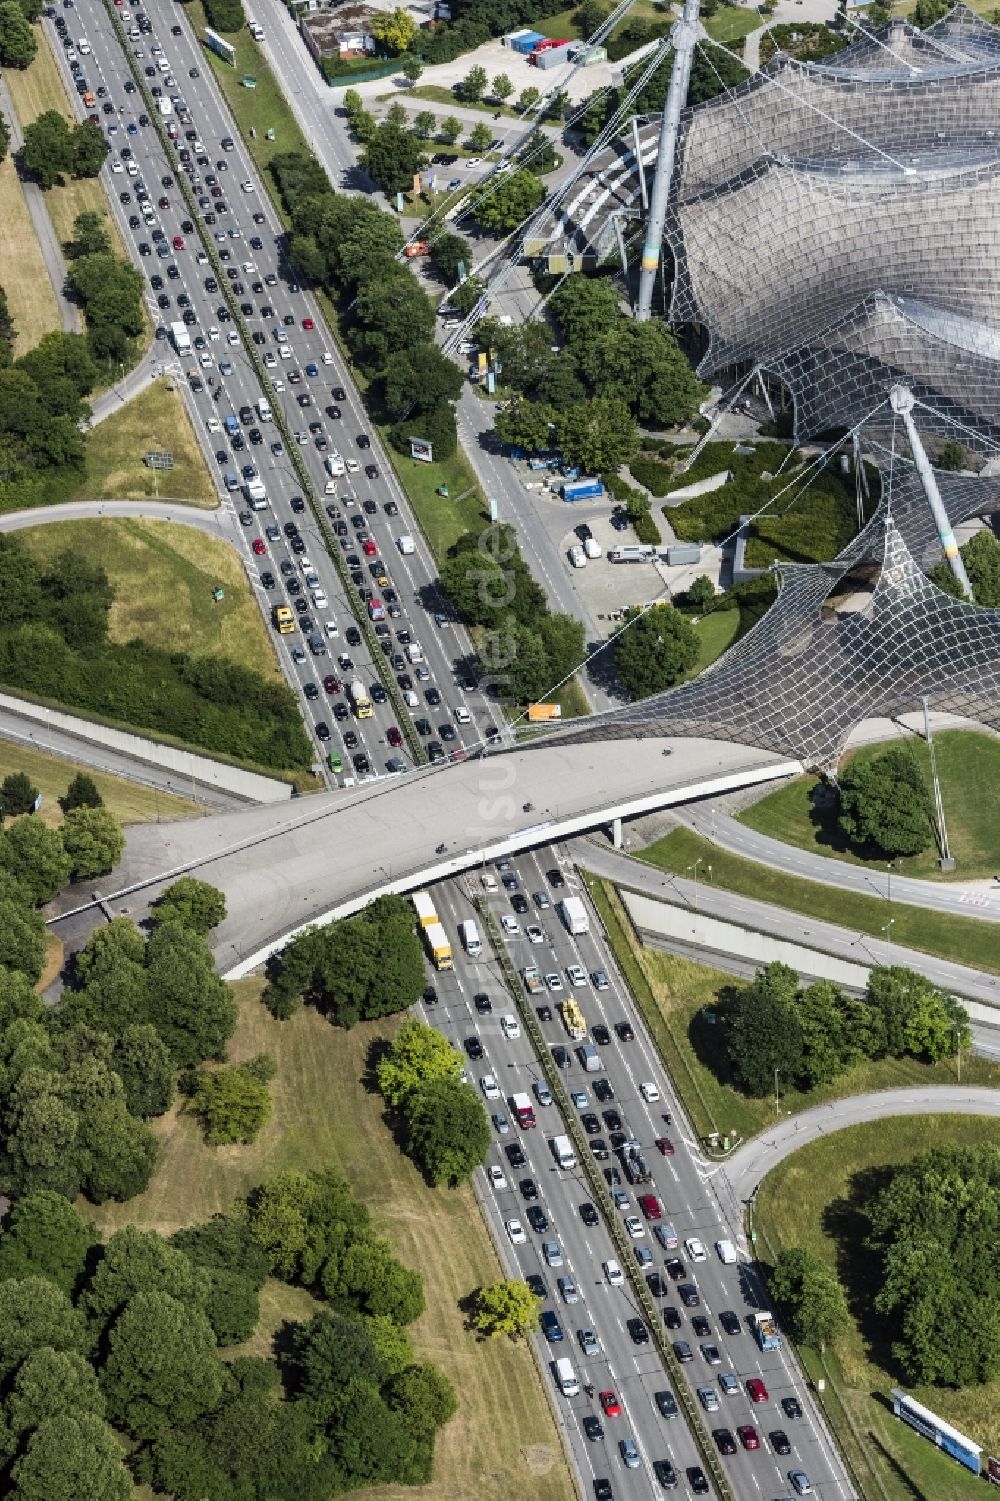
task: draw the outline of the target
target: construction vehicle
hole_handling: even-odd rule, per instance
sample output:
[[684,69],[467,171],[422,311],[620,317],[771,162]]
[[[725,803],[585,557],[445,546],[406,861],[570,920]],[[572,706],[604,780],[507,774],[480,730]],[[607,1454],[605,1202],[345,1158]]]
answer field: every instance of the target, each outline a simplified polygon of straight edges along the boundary
[[772,1312],[761,1311],[753,1314],[753,1330],[754,1336],[761,1350],[771,1350],[781,1348],[782,1341]]
[[575,1041],[581,1041],[586,1035],[586,1023],[581,1009],[575,999],[571,997],[561,1003],[560,1010],[563,1023],[569,1036]]

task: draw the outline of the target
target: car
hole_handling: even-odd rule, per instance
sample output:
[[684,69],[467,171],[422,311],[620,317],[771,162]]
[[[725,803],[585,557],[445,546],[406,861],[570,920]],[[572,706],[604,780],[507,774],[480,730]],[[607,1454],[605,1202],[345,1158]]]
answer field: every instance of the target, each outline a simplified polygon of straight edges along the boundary
[[302,323],[301,325],[304,330],[311,331],[315,329],[315,324],[313,319],[307,316],[302,319]]
[[260,575],[260,581],[263,588],[267,590],[272,590],[275,586],[275,580],[273,574],[268,570],[264,570]]
[[[539,944],[544,943],[545,939],[544,931],[538,925],[530,924],[525,929],[525,936],[531,944]],[[544,1008],[536,1008],[540,1011]],[[548,1018],[551,1019],[551,1012]]]
[[604,1262],[602,1267],[606,1282],[612,1287],[624,1286],[624,1274],[620,1265],[616,1259],[610,1258]]
[[654,1401],[661,1416],[666,1419],[672,1419],[678,1415],[678,1405],[672,1392],[668,1388],[654,1392]]
[[547,873],[547,879],[549,883],[555,890],[564,887],[566,883],[565,878],[562,873],[558,868],[552,868]]
[[464,1040],[463,1046],[469,1058],[474,1060],[481,1059],[484,1055],[484,1049],[481,1041],[477,1036],[473,1035],[468,1037]]
[[713,1387],[703,1385],[696,1388],[696,1394],[704,1410],[708,1412],[719,1411],[719,1398]]
[[759,1377],[751,1377],[746,1382],[747,1394],[752,1402],[759,1404],[769,1402],[769,1394],[765,1382]]
[[561,978],[556,972],[549,972],[544,977],[544,982],[550,992],[555,993],[561,992],[564,989]]
[[639,1089],[643,1099],[647,1103],[654,1103],[660,1100],[660,1093],[657,1086],[651,1081],[642,1081],[639,1085]]
[[547,1310],[540,1315],[540,1328],[546,1340],[550,1343],[562,1342],[564,1338],[564,1332],[555,1311]]
[[676,1471],[668,1459],[658,1459],[653,1461],[653,1468],[654,1474],[662,1489],[669,1490],[675,1489],[679,1483]]
[[692,1332],[699,1338],[708,1338],[711,1334],[711,1326],[709,1320],[703,1315],[697,1315],[691,1318]]
[[571,964],[566,969],[566,975],[571,987],[579,987],[587,984],[587,973],[581,965],[577,964]]
[[712,1435],[720,1454],[728,1456],[736,1453],[737,1445],[732,1433],[728,1428],[720,1428],[713,1430]]
[[574,1304],[579,1301],[579,1296],[575,1281],[571,1276],[565,1275],[557,1279],[557,1285],[564,1302],[568,1305]]
[[520,925],[515,918],[506,913],[501,916],[501,927],[505,936],[511,937],[520,935],[521,930]]
[[687,1467],[685,1472],[688,1484],[693,1494],[698,1495],[709,1495],[709,1483],[701,1467],[696,1465]]
[[585,1132],[589,1135],[594,1135],[600,1131],[600,1124],[597,1116],[593,1112],[588,1112],[581,1115],[581,1124]]
[[387,731],[387,739],[389,744],[394,747],[398,747],[402,745],[402,736],[400,730],[395,726],[390,726]]
[[672,1223],[665,1222],[654,1226],[654,1233],[658,1242],[663,1249],[670,1250],[676,1249],[679,1243],[676,1231]]
[[737,1336],[741,1334],[742,1330],[739,1318],[733,1310],[723,1310],[719,1315],[719,1321],[725,1333],[730,1336]]
[[615,1023],[615,1031],[621,1041],[626,1042],[634,1041],[634,1030],[631,1024],[625,1020]]
[[666,1328],[676,1331],[681,1328],[683,1322],[680,1313],[673,1305],[667,1304],[663,1310],[663,1321]]
[[526,899],[522,893],[515,893],[511,898],[511,905],[514,911],[520,915],[523,915],[529,911],[529,905]]
[[661,1155],[668,1156],[673,1156],[675,1153],[675,1149],[670,1137],[662,1136],[656,1139],[656,1145]]
[[568,1049],[561,1045],[556,1045],[551,1048],[551,1054],[556,1067],[563,1069],[568,1069],[571,1065],[571,1058]]
[[544,1279],[536,1273],[526,1275],[525,1280],[526,1284],[535,1297],[545,1300],[548,1294]]
[[645,1227],[642,1222],[637,1216],[631,1215],[626,1215],[623,1221],[624,1227],[629,1236],[634,1239],[638,1239],[646,1235]]
[[800,1469],[796,1469],[788,1471],[788,1480],[797,1495],[813,1495],[813,1487],[806,1472]]
[[615,1391],[610,1388],[599,1392],[599,1401],[605,1416],[610,1417],[620,1416],[622,1411],[620,1401]]
[[492,1102],[498,1100],[502,1097],[495,1078],[492,1074],[486,1074],[480,1078],[480,1087],[484,1097],[487,1101]]
[[589,1144],[592,1155],[598,1161],[606,1161],[609,1155],[607,1144],[602,1137],[595,1137],[590,1140]]
[[739,1382],[732,1372],[722,1372],[718,1377],[720,1389],[726,1397],[730,1397],[738,1395],[740,1390]]
[[525,1202],[533,1202],[538,1200],[538,1188],[533,1178],[529,1177],[525,1177],[519,1181],[519,1190]]
[[506,1230],[512,1245],[521,1245],[526,1243],[527,1239],[526,1233],[520,1221],[516,1218],[511,1218],[506,1221]]
[[543,1242],[542,1253],[547,1265],[552,1268],[563,1265],[563,1257],[561,1248],[558,1241],[552,1240]]
[[594,1491],[595,1501],[613,1501],[613,1492],[610,1482],[605,1478],[595,1478],[594,1485]]
[[781,1407],[787,1417],[792,1420],[802,1419],[802,1408],[798,1399],[793,1396],[781,1398]]
[[500,1025],[505,1037],[509,1040],[516,1039],[521,1037],[521,1029],[516,1017],[512,1013],[502,1015]]
[[636,1469],[640,1467],[641,1461],[638,1447],[634,1438],[630,1437],[625,1437],[620,1440],[618,1445],[622,1460],[627,1469]]
[[253,539],[251,546],[254,554],[260,556],[266,554],[266,546],[262,538],[258,537]]
[[641,1346],[648,1344],[650,1337],[648,1329],[644,1321],[638,1317],[632,1317],[627,1322],[627,1329],[634,1345]]
[[709,1365],[721,1365],[721,1354],[717,1346],[713,1343],[701,1343],[700,1348],[702,1356]]
[[[638,1202],[647,1221],[659,1221],[662,1216],[662,1206],[656,1194],[644,1194],[639,1196]],[[616,1112],[605,1112],[605,1117],[612,1113],[617,1114]]]
[[492,1012],[492,1002],[489,996],[484,993],[476,993],[473,998],[475,1008],[478,1013],[483,1014],[487,1014]]
[[790,1442],[787,1435],[784,1430],[778,1429],[769,1432],[768,1436],[768,1440],[774,1452],[779,1455],[784,1456],[789,1454],[791,1450]]
[[589,1104],[589,1099],[585,1091],[577,1089],[570,1092],[570,1097],[573,1104],[578,1110],[588,1109]]
[[510,1130],[510,1124],[506,1116],[502,1112],[498,1112],[492,1116],[492,1122],[495,1130],[501,1135],[509,1134]]
[[604,1428],[596,1414],[588,1414],[583,1417],[582,1426],[584,1433],[588,1440],[592,1442],[601,1441],[605,1438]]
[[696,1286],[691,1283],[681,1283],[678,1287],[678,1295],[685,1307],[691,1308],[700,1306],[700,1295]]

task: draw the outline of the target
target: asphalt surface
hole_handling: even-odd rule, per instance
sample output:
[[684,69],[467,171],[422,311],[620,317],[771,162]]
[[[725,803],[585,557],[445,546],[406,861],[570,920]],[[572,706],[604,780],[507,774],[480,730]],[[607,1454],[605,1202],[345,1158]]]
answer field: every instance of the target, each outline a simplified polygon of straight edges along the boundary
[[[745,1322],[762,1305],[742,1232],[742,1206],[703,1158],[683,1118],[659,1059],[633,1009],[627,989],[600,939],[592,911],[587,935],[568,935],[553,904],[569,891],[581,895],[572,865],[551,848],[517,857],[512,864],[531,911],[516,918],[523,931],[507,939],[516,969],[531,964],[560,977],[563,990],[532,998],[551,1007],[552,1017],[542,1024],[547,1043],[572,1048],[555,1007],[572,992],[590,1028],[630,1019],[636,1038],[600,1046],[601,1073],[586,1073],[574,1055],[564,1077],[568,1089],[586,1091],[589,1111],[617,1110],[624,1130],[640,1141],[654,1181],[634,1191],[620,1174],[628,1201],[616,1213],[637,1215],[645,1228],[632,1245],[648,1249],[669,1290],[656,1304],[676,1311],[682,1323],[669,1337],[689,1341],[694,1359],[683,1368],[693,1387],[711,1386],[719,1398],[719,1412],[703,1414],[709,1430],[753,1423],[762,1447],[722,1460],[739,1498],[768,1501],[788,1493],[787,1470],[804,1468],[823,1501],[853,1494],[788,1352],[759,1350]],[[604,1224],[586,1226],[579,1207],[593,1198],[580,1168],[564,1171],[555,1165],[548,1142],[562,1130],[555,1106],[543,1107],[533,1098],[538,1127],[521,1132],[507,1102],[513,1091],[531,1092],[541,1074],[527,1035],[507,1039],[499,1018],[513,1009],[488,944],[479,959],[468,959],[458,940],[458,923],[476,915],[468,894],[481,888],[479,871],[430,890],[451,939],[457,962],[454,973],[433,976],[439,1000],[423,1012],[460,1050],[477,1037],[486,1056],[467,1062],[470,1083],[492,1073],[504,1098],[486,1105],[508,1118],[509,1132],[496,1132],[485,1169],[477,1178],[491,1231],[509,1269],[543,1277],[547,1295],[543,1308],[555,1311],[566,1338],[552,1345],[538,1336],[535,1349],[588,1497],[596,1477],[610,1477],[615,1498],[660,1495],[651,1462],[669,1457],[679,1474],[678,1495],[692,1495],[685,1471],[699,1459],[682,1417],[661,1418],[652,1394],[673,1387],[652,1344],[635,1346],[626,1322],[637,1315],[630,1287],[610,1287],[602,1263],[616,1254]],[[636,1193],[655,1192],[681,1243],[677,1250],[664,1250],[636,1202]],[[582,1383],[593,1383],[595,1396],[562,1397],[555,1390],[549,1362],[563,1354],[571,1360]],[[700,1293],[700,1307],[686,1310],[663,1269],[666,1258],[679,1255]],[[604,1439],[588,1440],[581,1425],[586,1416],[602,1416],[598,1393],[611,1389],[621,1401],[622,1414],[603,1418]],[[591,982],[571,990],[565,969],[572,964],[607,973],[610,987],[598,993]],[[625,1435],[635,1437],[642,1459],[639,1470],[625,1469],[617,1444]],[[723,1237],[738,1247],[739,1264],[723,1267],[713,1247]],[[774,1453],[766,1435],[777,1428],[786,1431],[793,1450],[787,1457]],[[597,1357],[584,1356],[577,1332],[593,1328],[602,1348]],[[770,1400],[753,1404],[745,1390],[750,1377],[763,1378]],[[488,898],[495,917],[515,915],[506,891]],[[695,1265],[682,1243],[693,1235],[703,1242],[708,1259]],[[777,1404],[792,1394],[802,1403],[803,1419],[789,1420]],[[717,1315],[726,1309],[738,1314],[741,1333],[725,1335]],[[564,1265],[547,1266],[541,1244],[558,1240]],[[543,1208],[550,1228],[533,1231],[526,1214],[535,1203]],[[580,1300],[567,1304],[556,1278],[571,1275]],[[718,1376],[730,1371],[740,1384],[738,1395],[722,1395]],[[526,1244],[513,1245],[505,1225],[514,1217],[522,1223]],[[521,1169],[510,1164],[506,1148],[519,1141],[528,1161]],[[610,1083],[615,1099],[601,1104],[593,1090],[598,1078]],[[717,1345],[721,1364],[710,1365],[699,1349],[704,1342]],[[647,1104],[638,1086],[649,1080],[658,1088],[660,1099]],[[472,998],[480,992],[491,996],[492,1013],[478,1013]],[[519,1184],[527,1176],[535,1182],[539,1198],[526,1201]],[[697,1336],[690,1320],[700,1314],[709,1320],[710,1334]],[[523,930],[531,923],[543,929],[543,942],[530,942]],[[666,1134],[674,1155],[662,1155],[653,1143]],[[547,872],[559,870],[567,886],[554,890]],[[543,891],[553,906],[540,911],[532,896]],[[499,1167],[505,1182],[491,1182],[487,1169]],[[608,1125],[599,1121],[600,1139],[610,1146]],[[612,1154],[601,1167],[620,1166]]]
[[[68,298],[66,290],[66,264],[62,248],[52,222],[44,194],[38,184],[19,177],[21,188],[42,256],[58,305],[63,331],[76,333],[81,331],[82,319],[79,307]],[[0,108],[8,123],[10,131],[10,154],[15,155],[24,145],[23,131],[6,81],[0,75]]]
[[[284,538],[266,538],[264,528],[296,522],[328,603],[312,614],[321,633],[325,619],[335,619],[339,634],[325,639],[325,655],[312,656],[298,631],[275,641],[286,677],[301,693],[306,726],[327,725],[331,739],[315,738],[317,761],[331,748],[341,754],[345,775],[327,776],[331,786],[351,775],[381,777],[394,753],[409,765],[408,750],[391,744],[388,732],[397,717],[390,703],[376,703],[373,718],[361,722],[334,718],[336,710],[347,715],[344,687],[356,676],[371,690],[381,671],[402,672],[406,664],[375,666],[364,647],[346,641],[354,610],[364,607],[354,591],[348,600],[309,509],[292,510],[300,485],[273,425],[238,416],[264,395],[272,405],[280,403],[292,430],[304,433],[300,454],[325,505],[337,509],[345,555],[357,558],[361,585],[376,590],[398,614],[387,622],[386,640],[405,629],[423,647],[427,680],[412,679],[419,704],[411,711],[446,748],[476,746],[497,712],[481,695],[463,686],[469,642],[457,625],[434,623],[442,606],[429,553],[375,435],[369,449],[359,449],[357,438],[370,427],[351,379],[311,297],[296,289],[285,262],[280,226],[182,10],[157,0],[146,8],[154,31],[130,40],[140,68],[157,70],[148,83],[180,97],[187,101],[191,122],[180,125],[178,147],[190,152],[202,195],[216,220],[184,231],[188,211],[174,180],[182,168],[174,150],[167,155],[153,126],[137,124],[145,108],[141,95],[125,91],[131,71],[101,0],[81,0],[73,11],[72,36],[86,36],[94,52],[85,59],[87,81],[108,94],[97,104],[109,132],[108,188],[127,246],[146,277],[162,277],[163,287],[148,290],[151,314],[161,326],[181,318],[180,295],[188,298],[195,319],[188,332],[206,345],[179,358],[167,340],[156,341],[160,358],[184,383],[197,432],[217,477],[252,463],[266,485],[270,506],[248,513],[242,545],[264,612],[286,599],[281,563],[299,580],[298,600],[308,599],[300,559]],[[205,289],[213,267],[199,260],[199,232],[213,236],[235,277],[250,328],[261,336],[260,352],[275,362],[267,377],[284,389],[262,391],[219,293]],[[307,423],[318,421],[329,444],[360,470],[339,480],[336,495],[323,496],[327,475]],[[207,424],[231,415],[240,422],[239,450]],[[155,220],[144,225],[134,191],[144,181]],[[402,557],[395,542],[403,533],[414,537],[415,553]],[[372,575],[382,559],[396,599]],[[376,558],[363,557],[358,532],[375,542]],[[238,491],[222,504],[242,512],[247,504]],[[169,254],[158,256],[153,231],[162,230]],[[351,757],[365,754],[371,771],[353,771]],[[46,20],[60,64],[65,67],[64,50]],[[278,330],[293,357],[279,360]],[[378,478],[365,478],[365,463],[377,464]],[[190,130],[204,143],[201,151],[184,137]],[[272,573],[276,587],[264,589],[263,573]],[[340,687],[328,692],[323,683],[329,674]],[[468,710],[468,723],[457,722],[455,710]],[[373,502],[375,515],[363,514],[363,501]],[[168,308],[157,307],[159,295],[170,298]],[[223,137],[233,140],[233,150],[221,149]],[[386,504],[396,504],[399,515],[387,515]],[[345,389],[345,398],[333,398],[333,387]],[[171,73],[158,72],[161,55]],[[170,249],[174,235],[185,243]],[[265,550],[251,556],[254,542]]]
[[[152,384],[155,379],[164,375],[165,369],[164,357],[165,353],[161,344],[154,343],[135,366],[117,383],[103,391],[91,402],[91,429],[115,413]],[[168,353],[173,362],[173,350]]]
[[103,500],[59,503],[45,508],[8,512],[0,515],[0,532],[30,528],[55,522],[114,518],[159,520],[193,527],[216,537],[241,551],[240,545],[242,533],[238,521],[230,509],[207,510],[176,502],[158,501]]
[[944,990],[1000,1008],[1000,977],[905,947],[881,937],[864,934],[730,892],[703,879],[697,882],[668,874],[627,855],[592,843],[574,847],[579,862],[599,875],[646,894],[766,933],[867,965],[892,963],[905,965],[922,973]]

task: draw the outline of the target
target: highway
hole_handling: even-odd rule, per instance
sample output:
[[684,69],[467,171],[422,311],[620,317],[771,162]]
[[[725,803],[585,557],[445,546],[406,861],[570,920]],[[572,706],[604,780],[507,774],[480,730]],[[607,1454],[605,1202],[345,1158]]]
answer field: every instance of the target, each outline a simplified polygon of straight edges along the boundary
[[[710,1386],[719,1397],[719,1412],[703,1414],[709,1430],[753,1424],[762,1447],[723,1460],[738,1497],[768,1500],[789,1493],[788,1469],[803,1468],[823,1501],[854,1494],[788,1352],[759,1350],[745,1321],[761,1304],[743,1236],[741,1205],[704,1160],[680,1112],[669,1081],[591,916],[588,934],[571,937],[556,915],[554,903],[569,892],[582,895],[574,869],[565,856],[550,848],[517,857],[512,866],[531,910],[517,917],[504,889],[488,898],[495,917],[515,918],[523,931],[506,939],[516,968],[531,964],[560,977],[563,990],[534,998],[552,1011],[542,1030],[551,1046],[572,1047],[555,1007],[571,992],[579,1002],[591,1031],[602,1024],[610,1030],[599,1073],[585,1073],[574,1055],[564,1077],[568,1089],[587,1092],[587,1112],[619,1111],[622,1130],[639,1140],[654,1180],[641,1190],[656,1193],[681,1245],[665,1251],[648,1222],[633,1244],[649,1251],[668,1291],[656,1303],[679,1325],[670,1337],[688,1341],[694,1357],[685,1367],[693,1387]],[[630,1288],[609,1286],[601,1266],[615,1252],[603,1224],[587,1228],[579,1210],[592,1197],[581,1171],[556,1168],[548,1143],[561,1130],[555,1107],[536,1104],[537,1130],[518,1131],[506,1098],[515,1091],[531,1092],[541,1073],[527,1037],[505,1038],[499,1017],[513,1009],[488,944],[479,959],[469,959],[458,942],[458,924],[476,914],[468,897],[494,868],[430,889],[455,950],[456,970],[433,977],[439,999],[423,1012],[466,1055],[468,1038],[478,1038],[485,1056],[467,1061],[472,1084],[492,1072],[504,1097],[486,1108],[504,1113],[512,1129],[495,1137],[486,1168],[500,1168],[504,1183],[477,1173],[478,1184],[500,1254],[523,1274],[542,1276],[547,1294],[543,1309],[555,1311],[566,1338],[560,1343],[535,1342],[545,1381],[552,1383],[549,1361],[565,1353],[597,1394],[553,1398],[589,1496],[597,1478],[610,1478],[615,1497],[648,1497],[662,1493],[652,1462],[669,1458],[679,1475],[678,1494],[693,1495],[686,1471],[699,1460],[682,1418],[664,1419],[653,1394],[673,1387],[652,1345],[635,1346],[626,1321],[637,1316]],[[670,1256],[679,1256],[700,1294],[700,1307],[685,1309],[663,1267]],[[608,989],[595,991],[592,981],[571,991],[566,972],[573,963],[608,976]],[[616,1445],[624,1436],[634,1436],[642,1459],[639,1470],[626,1469]],[[713,1247],[723,1237],[738,1245],[739,1265],[723,1267]],[[622,1403],[622,1415],[603,1418],[597,1393],[612,1389]],[[594,1329],[602,1352],[588,1360],[580,1349],[579,1330]],[[564,1266],[546,1266],[541,1243],[554,1237],[560,1244]],[[693,1264],[683,1242],[694,1235],[704,1243],[708,1260]],[[643,1215],[621,1173],[622,1214]],[[751,1402],[745,1382],[761,1377],[769,1394],[767,1402]],[[776,1455],[767,1435],[777,1429],[787,1433],[791,1454]],[[556,1278],[570,1273],[580,1301],[566,1304]],[[512,1246],[505,1224],[510,1218],[521,1220],[527,1243]],[[528,1224],[527,1211],[541,1205],[550,1227],[537,1233]],[[794,1395],[802,1406],[802,1419],[787,1418],[778,1403]],[[587,1439],[582,1421],[602,1417],[604,1438]],[[719,1318],[723,1311],[737,1314],[739,1334],[725,1334]],[[732,1372],[740,1389],[732,1396],[723,1395],[718,1378]],[[519,1142],[528,1161],[522,1168],[511,1165],[507,1149]],[[703,1344],[716,1344],[722,1363],[711,1366],[700,1351]],[[538,1200],[526,1200],[519,1184],[527,1175],[538,1187]],[[594,1087],[600,1079],[613,1089],[613,1100],[598,1101]],[[620,1041],[614,1024],[629,1020],[635,1040]],[[639,1089],[646,1081],[655,1084],[661,1098],[647,1103]],[[662,1155],[653,1144],[663,1134],[672,1141],[674,1155]],[[482,992],[491,998],[492,1012],[478,1012],[473,997]],[[543,941],[530,942],[525,931],[528,924],[542,928]],[[706,1317],[710,1332],[698,1336],[690,1320]],[[599,1139],[610,1147],[608,1122],[598,1120]],[[554,905],[539,911],[536,891]],[[554,889],[550,870],[567,884]],[[601,1165],[620,1166],[612,1154]]]
[[[303,695],[304,716],[311,731],[322,724],[333,738],[316,737],[317,759],[333,748],[342,756],[345,776],[383,776],[394,753],[408,766],[409,751],[390,742],[397,715],[381,689],[380,674],[353,628],[362,588],[372,590],[392,614],[379,627],[389,661],[378,665],[389,674],[411,673],[412,714],[445,752],[478,744],[497,712],[456,673],[470,646],[454,623],[435,624],[446,613],[435,587],[436,570],[374,433],[367,449],[357,442],[370,428],[359,397],[313,298],[296,287],[284,260],[281,227],[183,13],[159,0],[146,10],[153,30],[128,39],[149,85],[186,101],[190,117],[179,129],[178,149],[191,158],[187,163],[165,149],[153,125],[139,123],[147,108],[132,83],[130,68],[101,0],[80,0],[67,23],[71,37],[89,40],[84,76],[95,91],[111,149],[104,176],[129,250],[149,281],[148,303],[161,328],[187,313],[193,351],[179,359],[167,339],[157,340],[162,359],[184,381],[197,433],[219,478],[253,464],[266,486],[269,509],[249,511],[239,491],[223,494],[223,504],[241,513],[244,552],[266,613],[276,602],[307,603],[304,560],[311,563],[326,603],[305,612],[323,637],[323,653],[313,656],[299,632],[275,638],[283,670]],[[280,405],[291,430],[300,435],[300,454],[335,527],[352,575],[351,598],[346,595],[277,430],[256,416],[260,398]],[[212,239],[268,371],[272,389],[262,390],[199,238]],[[374,692],[374,718],[351,721],[343,689],[355,676]],[[324,458],[336,448],[352,470],[326,498]],[[201,218],[193,224],[175,179],[186,166],[200,202]],[[404,658],[400,630],[423,648],[422,679]],[[232,443],[211,424],[234,416],[239,429]],[[404,533],[414,537],[415,552],[401,556],[395,540]],[[45,24],[62,67],[66,57],[50,18]],[[136,190],[144,182],[152,217],[145,223]],[[138,31],[137,15],[125,7],[120,11],[125,27]],[[293,553],[288,527],[298,527],[302,550]],[[335,620],[336,634],[324,634],[324,621]]]

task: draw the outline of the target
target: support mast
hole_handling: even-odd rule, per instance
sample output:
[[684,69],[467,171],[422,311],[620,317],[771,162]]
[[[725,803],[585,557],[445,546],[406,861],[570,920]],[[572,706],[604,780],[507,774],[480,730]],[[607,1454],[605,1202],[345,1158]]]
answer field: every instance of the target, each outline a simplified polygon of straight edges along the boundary
[[968,601],[973,602],[973,593],[933,471],[912,417],[915,400],[911,389],[899,383],[891,388],[889,398],[893,411],[902,418],[915,465],[931,511],[946,558]]
[[[695,45],[700,34],[699,19],[699,0],[685,0],[682,17],[672,28],[671,41],[675,50],[659,140],[656,171],[652,189],[642,261],[637,313],[638,322],[649,321],[655,280],[660,264],[664,224],[675,160],[681,112],[687,96]],[[640,177],[643,168],[639,162]]]

